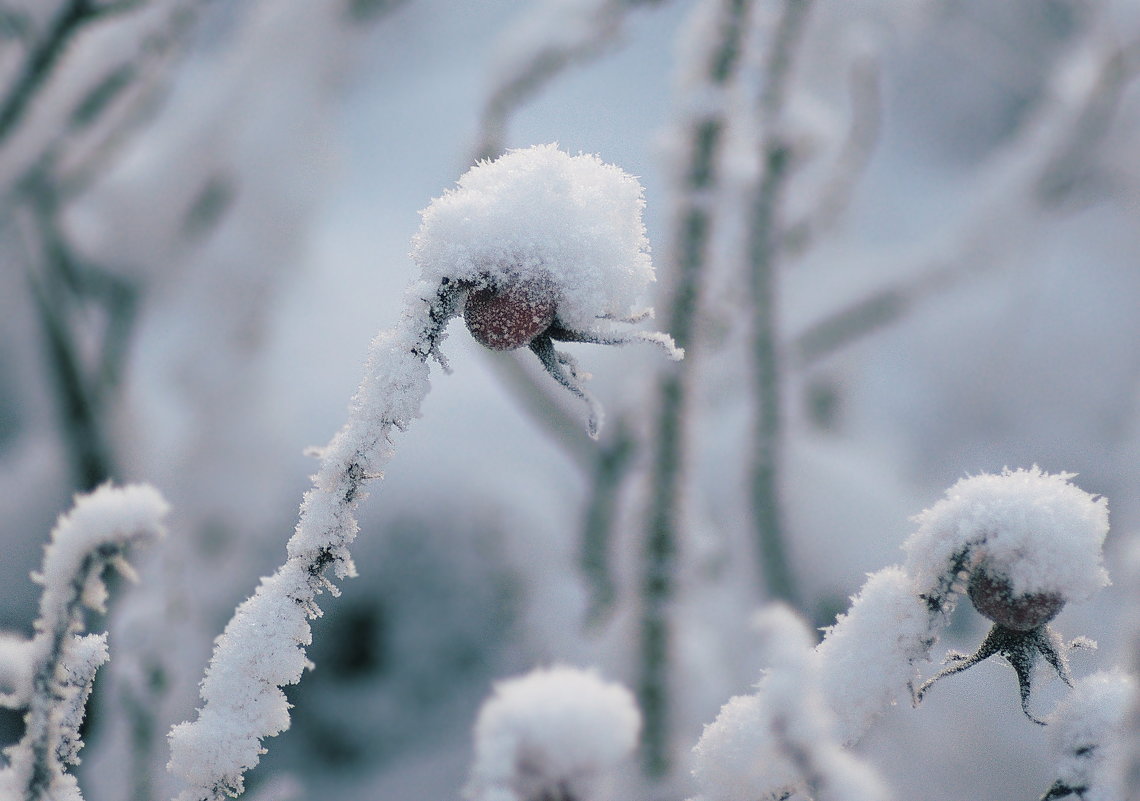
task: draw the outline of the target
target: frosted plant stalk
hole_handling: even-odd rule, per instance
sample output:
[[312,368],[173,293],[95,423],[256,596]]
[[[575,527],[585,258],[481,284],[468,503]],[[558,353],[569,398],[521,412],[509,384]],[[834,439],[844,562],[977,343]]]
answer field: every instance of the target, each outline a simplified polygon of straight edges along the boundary
[[464,795],[470,801],[586,801],[596,781],[630,755],[636,745],[641,722],[632,694],[622,685],[603,681],[595,672],[560,666],[538,670],[497,684],[493,696],[483,703],[475,727],[475,755],[471,778]]
[[[195,721],[178,724],[170,731],[171,758],[167,767],[188,784],[178,801],[217,801],[243,792],[245,772],[259,763],[263,738],[277,735],[289,726],[288,704],[281,687],[298,682],[309,663],[304,648],[312,642],[309,619],[322,614],[315,600],[322,591],[339,592],[326,570],[340,580],[356,573],[348,548],[358,532],[354,509],[366,497],[365,482],[377,477],[393,453],[389,437],[418,417],[429,388],[427,361],[432,357],[447,368],[439,347],[463,297],[510,287],[552,287],[553,297],[532,298],[524,291],[524,322],[531,324],[531,302],[552,302],[556,309],[550,329],[538,335],[558,360],[550,372],[574,388],[582,376],[549,345],[554,336],[575,332],[581,341],[625,343],[638,336],[611,334],[607,319],[630,315],[631,303],[653,278],[641,217],[642,191],[636,179],[592,156],[569,156],[551,145],[522,150],[474,167],[448,192],[423,211],[423,224],[413,243],[413,256],[422,273],[407,291],[402,318],[393,330],[380,333],[371,344],[364,377],[350,405],[347,423],[319,453],[320,467],[301,505],[298,523],[287,546],[288,558],[236,611],[217,643],[200,690],[203,704]],[[486,324],[496,333],[503,310],[491,302]],[[666,337],[657,341],[679,359],[680,355]],[[507,322],[519,322],[513,311],[507,308]]]
[[0,796],[34,801],[82,798],[74,778],[66,773],[66,766],[77,764],[82,742],[78,732],[95,672],[107,660],[106,635],[78,636],[84,627],[84,608],[103,612],[108,591],[102,579],[105,571],[112,568],[128,578],[135,575],[124,557],[129,546],[162,536],[167,505],[158,492],[147,485],[131,485],[120,488],[105,485],[86,495],[77,496],[73,509],[58,521],[44,555],[42,570],[32,578],[43,587],[34,638],[29,644],[5,642],[9,658],[23,653],[28,663],[16,672],[28,678],[25,685],[5,699],[7,706],[13,701],[26,700],[25,733],[20,742],[5,751],[10,765],[0,773]]

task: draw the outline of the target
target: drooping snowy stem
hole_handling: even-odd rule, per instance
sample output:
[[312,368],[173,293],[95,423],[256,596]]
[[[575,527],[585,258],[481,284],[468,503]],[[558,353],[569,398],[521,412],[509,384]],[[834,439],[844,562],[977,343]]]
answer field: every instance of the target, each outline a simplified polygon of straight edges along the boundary
[[43,587],[35,636],[25,651],[30,658],[30,694],[28,698],[24,737],[6,752],[11,765],[0,775],[0,788],[24,800],[81,798],[75,780],[64,772],[66,765],[77,764],[80,747],[79,727],[95,673],[107,658],[105,635],[75,636],[84,629],[84,607],[103,612],[107,591],[102,577],[110,567],[129,577],[134,575],[124,556],[129,546],[160,536],[167,505],[157,491],[143,484],[116,488],[104,485],[88,495],[78,496],[72,511],[58,521],[46,550],[42,570],[32,578]]
[[354,510],[365,496],[364,482],[376,477],[393,454],[389,439],[393,429],[404,430],[418,415],[429,388],[427,359],[439,356],[438,345],[455,310],[455,289],[446,278],[441,283],[417,282],[408,292],[403,318],[394,330],[380,333],[371,344],[363,380],[353,398],[347,423],[320,452],[320,467],[302,503],[297,527],[287,546],[288,560],[271,576],[262,580],[254,595],[240,605],[217,643],[201,689],[202,706],[196,721],[180,723],[170,731],[171,759],[167,767],[189,784],[178,797],[182,801],[217,801],[243,792],[245,772],[255,766],[264,750],[260,739],[280,733],[289,726],[288,704],[281,687],[298,682],[308,664],[304,649],[311,641],[309,619],[322,614],[315,598],[325,590],[335,595],[339,590],[325,572],[331,568],[336,579],[356,573],[348,549],[358,530]]

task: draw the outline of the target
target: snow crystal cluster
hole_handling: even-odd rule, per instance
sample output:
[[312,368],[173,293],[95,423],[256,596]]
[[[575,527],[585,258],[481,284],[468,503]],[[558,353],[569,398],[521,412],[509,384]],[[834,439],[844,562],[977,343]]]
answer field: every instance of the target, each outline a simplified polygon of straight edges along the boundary
[[821,689],[820,657],[812,648],[811,632],[795,614],[781,605],[762,610],[756,621],[769,665],[754,694],[734,697],[723,706],[715,721],[707,726],[694,751],[694,776],[702,794],[693,801],[753,801],[758,798],[778,797],[806,786],[814,796],[845,801],[879,801],[888,795],[875,771],[844,750],[836,732],[836,721]]
[[627,318],[654,275],[642,215],[644,204],[642,187],[636,178],[590,154],[570,155],[551,144],[511,151],[496,160],[479,163],[462,176],[454,187],[422,211],[422,226],[413,240],[412,256],[427,281],[463,281],[477,286],[530,276],[551,278],[558,288],[558,320],[566,329],[591,330],[602,317]]
[[464,795],[471,801],[536,801],[547,798],[589,798],[589,789],[596,780],[624,760],[635,747],[642,721],[631,693],[621,685],[604,681],[593,672],[568,667],[552,667],[499,683],[481,709],[475,727],[475,755],[471,778]]

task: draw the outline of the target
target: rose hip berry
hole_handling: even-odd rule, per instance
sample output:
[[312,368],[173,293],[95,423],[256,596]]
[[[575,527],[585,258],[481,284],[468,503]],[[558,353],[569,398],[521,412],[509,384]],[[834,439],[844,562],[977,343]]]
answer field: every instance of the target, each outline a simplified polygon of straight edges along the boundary
[[510,350],[527,345],[551,327],[555,320],[557,292],[551,279],[527,277],[515,279],[492,286],[470,290],[464,308],[464,320],[473,338],[491,350]]
[[1066,601],[1060,594],[1043,592],[1015,595],[1012,590],[1012,584],[1008,578],[996,572],[981,566],[973,571],[968,586],[968,594],[976,609],[987,618],[1008,629],[1025,632],[1035,629],[1049,622],[1060,612]]

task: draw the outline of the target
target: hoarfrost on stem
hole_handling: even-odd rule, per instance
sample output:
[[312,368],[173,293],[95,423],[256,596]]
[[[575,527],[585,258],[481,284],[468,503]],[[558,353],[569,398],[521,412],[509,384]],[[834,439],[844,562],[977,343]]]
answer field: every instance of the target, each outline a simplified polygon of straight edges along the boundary
[[535,670],[526,675],[496,684],[494,695],[482,705],[475,727],[475,753],[472,775],[464,795],[471,801],[537,801],[541,799],[586,799],[593,782],[624,760],[635,747],[642,720],[631,693],[619,684],[603,681],[595,672],[560,666]]

